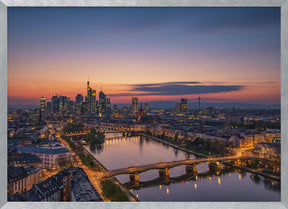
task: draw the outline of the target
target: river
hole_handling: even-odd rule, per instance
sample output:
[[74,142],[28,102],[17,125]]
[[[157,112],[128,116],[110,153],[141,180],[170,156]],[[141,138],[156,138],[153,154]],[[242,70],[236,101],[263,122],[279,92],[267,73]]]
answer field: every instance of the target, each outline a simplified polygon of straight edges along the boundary
[[[129,182],[129,175],[123,175],[117,176],[117,179],[141,201],[280,201],[280,182],[275,181],[247,172],[236,169],[223,165],[221,171],[209,171],[208,164],[197,165],[198,175],[186,175],[185,166],[180,166],[170,169],[170,179],[160,179],[157,170],[151,170],[140,174],[140,187]],[[196,159],[197,157],[153,140],[142,137],[127,137],[129,138],[107,139],[104,144],[90,150],[93,154],[108,170],[112,170],[132,166],[151,164],[161,162],[182,160],[187,158]]]

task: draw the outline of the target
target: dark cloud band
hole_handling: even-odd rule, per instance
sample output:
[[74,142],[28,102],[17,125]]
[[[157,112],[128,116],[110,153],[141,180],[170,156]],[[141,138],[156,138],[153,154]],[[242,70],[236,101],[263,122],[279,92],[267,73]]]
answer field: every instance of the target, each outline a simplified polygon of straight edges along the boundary
[[112,94],[109,96],[136,96],[134,95],[143,96],[167,96],[184,95],[203,94],[214,93],[227,92],[236,91],[240,90],[244,88],[244,86],[238,85],[198,85],[202,83],[193,81],[194,82],[173,82],[154,84],[140,84],[128,85],[132,87],[130,91],[130,93],[126,93]]

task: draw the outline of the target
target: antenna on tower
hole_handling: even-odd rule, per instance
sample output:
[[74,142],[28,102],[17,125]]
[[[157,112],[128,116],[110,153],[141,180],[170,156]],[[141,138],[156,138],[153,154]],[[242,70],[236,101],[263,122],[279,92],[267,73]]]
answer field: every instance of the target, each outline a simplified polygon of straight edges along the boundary
[[90,88],[89,75],[88,77],[87,86],[87,90],[91,89]]
[[198,99],[198,109],[200,113],[200,101],[201,99],[199,94]]

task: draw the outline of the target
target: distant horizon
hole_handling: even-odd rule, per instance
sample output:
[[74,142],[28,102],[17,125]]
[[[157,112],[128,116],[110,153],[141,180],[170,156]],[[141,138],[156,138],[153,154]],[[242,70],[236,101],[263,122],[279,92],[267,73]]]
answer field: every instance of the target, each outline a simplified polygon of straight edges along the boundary
[[69,97],[74,101],[77,94],[86,95],[86,83],[89,79],[91,88],[96,90],[97,100],[100,88],[110,98],[112,104],[130,104],[132,96],[138,97],[140,102],[167,101],[176,101],[183,97],[189,100],[197,99],[199,94],[204,99],[212,103],[240,103],[270,105],[281,104],[280,39],[280,8],[271,7],[209,8],[200,7],[180,8],[105,8],[8,8],[8,105],[38,105],[43,95],[48,102],[54,94],[59,94]]
[[[207,102],[203,101],[201,103],[201,109],[203,109],[207,107],[212,107],[221,109],[226,108],[234,108],[232,107],[239,109],[256,109],[254,108],[265,109],[269,108],[274,109],[281,109],[281,103],[269,104],[245,103],[221,102],[214,103],[212,102]],[[159,108],[166,109],[173,109],[175,106],[175,104],[180,102],[180,99],[178,100],[155,101],[144,102],[138,101],[138,106],[143,105],[147,102],[149,104],[149,108],[154,109],[161,109]],[[22,109],[29,108],[39,108],[41,104],[31,104],[27,105],[23,104],[9,105],[8,103],[8,108],[18,108]],[[198,101],[191,99],[192,100],[188,100],[188,108],[191,109],[198,109]],[[110,103],[113,105],[111,106],[116,105],[121,108],[121,106],[131,106],[131,102],[129,103]]]

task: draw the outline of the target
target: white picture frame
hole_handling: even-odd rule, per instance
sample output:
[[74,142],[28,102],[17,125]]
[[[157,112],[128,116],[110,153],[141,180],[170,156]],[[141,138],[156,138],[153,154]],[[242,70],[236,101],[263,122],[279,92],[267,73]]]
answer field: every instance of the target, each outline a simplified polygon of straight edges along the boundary
[[[288,130],[288,37],[288,0],[193,0],[124,0],[0,0],[0,141],[1,139],[0,154],[1,158],[0,163],[0,207],[4,209],[12,209],[25,208],[29,209],[44,208],[69,208],[73,209],[80,208],[124,208],[128,209],[145,208],[149,208],[153,209],[160,208],[190,208],[194,209],[199,208],[216,209],[241,208],[246,209],[250,208],[257,209],[280,209],[288,208],[288,184],[286,180],[288,176],[288,166],[287,162],[288,158],[288,146],[287,142]],[[281,202],[140,202],[110,203],[104,202],[98,203],[86,202],[88,203],[70,202],[50,202],[40,203],[18,202],[7,202],[7,7],[22,7],[88,7],[92,6],[99,7],[109,6],[116,7],[132,6],[136,7],[140,6],[155,7],[165,6],[166,7],[193,7],[197,6],[212,7],[267,7],[281,7],[281,139],[281,151],[282,155],[281,166]]]

